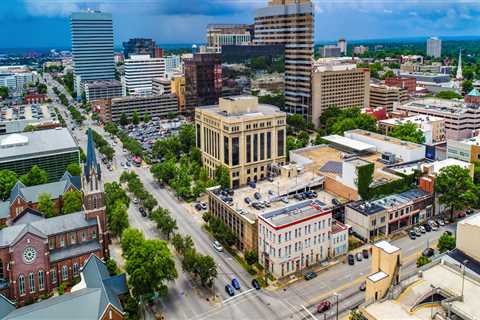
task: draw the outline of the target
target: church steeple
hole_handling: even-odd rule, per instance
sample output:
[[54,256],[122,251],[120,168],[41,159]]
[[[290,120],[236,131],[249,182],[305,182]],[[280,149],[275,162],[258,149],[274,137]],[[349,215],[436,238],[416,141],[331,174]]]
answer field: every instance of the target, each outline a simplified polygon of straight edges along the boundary
[[461,50],[460,48],[459,55],[458,64],[456,74],[456,79],[458,80],[462,80],[463,78],[462,63],[462,59]]
[[88,182],[94,175],[96,179],[101,180],[101,171],[99,163],[97,161],[95,149],[95,145],[93,137],[93,130],[90,128],[88,128],[87,133],[88,137],[87,144],[87,149],[86,160],[84,168],[84,175]]

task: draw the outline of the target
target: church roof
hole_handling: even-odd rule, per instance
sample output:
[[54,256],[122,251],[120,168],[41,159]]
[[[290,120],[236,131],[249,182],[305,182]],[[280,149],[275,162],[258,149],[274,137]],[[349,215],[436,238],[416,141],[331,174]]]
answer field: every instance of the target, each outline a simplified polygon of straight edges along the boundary
[[468,96],[479,97],[480,97],[480,92],[475,88],[471,90],[468,94]]
[[86,160],[84,168],[84,174],[88,181],[89,180],[92,173],[93,173],[97,174],[100,178],[101,173],[100,166],[98,162],[97,161],[95,149],[95,143],[93,137],[93,130],[89,127],[87,133],[88,134],[87,145],[87,149]]

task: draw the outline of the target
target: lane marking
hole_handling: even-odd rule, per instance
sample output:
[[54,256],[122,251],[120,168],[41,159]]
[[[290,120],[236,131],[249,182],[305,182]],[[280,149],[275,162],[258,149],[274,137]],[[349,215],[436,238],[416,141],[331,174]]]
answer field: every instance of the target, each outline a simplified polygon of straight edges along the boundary
[[236,298],[238,298],[246,294],[255,290],[257,289],[252,288],[248,290],[240,293],[240,294],[233,296],[222,301],[223,304],[224,302],[224,304]]

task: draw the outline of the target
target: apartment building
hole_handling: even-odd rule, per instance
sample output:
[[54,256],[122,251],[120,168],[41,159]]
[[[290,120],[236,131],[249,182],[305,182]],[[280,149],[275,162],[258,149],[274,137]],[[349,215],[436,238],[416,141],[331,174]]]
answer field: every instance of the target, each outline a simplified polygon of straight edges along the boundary
[[253,35],[253,26],[246,24],[209,24],[207,27],[207,49],[212,52],[221,53],[223,45],[247,45],[251,44]]
[[326,45],[324,46],[319,48],[320,57],[325,58],[336,57],[340,57],[342,53],[341,48],[336,45]]
[[255,34],[254,43],[263,45],[280,44],[285,46],[285,107],[287,112],[292,113],[298,113],[310,118],[311,116],[311,77],[312,61],[314,46],[314,10],[312,0],[269,0],[267,7],[258,9],[255,13]]
[[377,123],[380,129],[385,135],[389,135],[390,132],[396,127],[408,123],[413,123],[416,127],[422,131],[425,138],[425,144],[435,144],[447,141],[446,140],[445,133],[445,119],[433,116],[423,115],[414,116],[402,118],[393,118],[381,120]]
[[121,82],[117,80],[98,80],[94,81],[89,81],[85,82],[84,87],[85,92],[87,101],[90,102],[95,100],[99,100],[110,99],[123,96],[123,90]]
[[126,92],[131,95],[138,95],[143,96],[152,94],[152,79],[157,78],[165,77],[165,62],[163,58],[152,58],[148,55],[131,55],[130,58],[125,60],[125,75],[123,80]]
[[356,55],[361,55],[366,53],[367,51],[368,53],[369,48],[366,46],[361,45],[359,46],[355,46],[353,49],[353,53]]
[[[332,253],[331,241],[333,221],[331,209],[327,208],[324,203],[316,200],[309,200],[260,214],[258,218],[258,248],[259,263],[271,274],[277,278],[282,278],[324,261],[330,257]],[[345,227],[342,237],[338,237],[339,241],[338,245],[348,249],[348,229]],[[336,221],[336,225],[341,224]]]
[[410,228],[411,226],[423,223],[434,215],[433,205],[434,201],[434,195],[420,189],[413,189],[411,190],[381,198],[373,201],[359,201],[347,204],[345,207],[345,223],[351,227],[354,233],[366,241],[380,237],[386,237],[397,232]]
[[402,104],[396,104],[393,109],[397,112],[407,116],[422,115],[434,116],[445,120],[445,135],[447,139],[456,140],[461,140],[469,138],[473,135],[476,130],[480,129],[480,108],[474,105],[468,104],[458,100],[448,100],[433,98],[425,98]]
[[153,39],[145,38],[134,38],[127,41],[128,42],[123,42],[123,46],[124,50],[123,52],[125,59],[131,58],[134,55],[148,55],[152,58],[156,57],[155,53],[156,45],[155,41]]
[[376,84],[370,84],[370,93],[369,97],[370,103],[370,107],[375,108],[383,108],[389,113],[393,112],[393,107],[394,103],[405,103],[408,99],[408,94],[406,90],[396,87],[391,87],[386,85]]
[[218,104],[218,99],[220,96],[222,88],[222,72],[220,55],[213,53],[195,53],[192,58],[188,58],[184,59],[185,89],[185,112],[189,113],[193,113],[196,107],[210,105]]
[[368,70],[359,68],[353,63],[346,63],[342,60],[332,59],[319,59],[314,65],[312,77],[312,120],[316,127],[320,126],[319,118],[324,110],[333,106],[340,108],[345,108],[356,107],[363,108],[368,107],[370,103],[369,86],[370,75]]
[[217,106],[198,107],[195,111],[196,141],[197,146],[202,152],[202,159],[209,172],[209,176],[213,176],[217,166],[224,165],[229,169],[232,187],[237,188],[246,184],[251,181],[257,181],[266,177],[270,166],[276,164],[280,165],[286,162],[286,113],[273,106],[258,103],[258,98],[254,96],[234,96],[226,98],[221,98]]
[[119,98],[115,98],[110,101],[112,102],[104,107],[107,109],[104,113],[106,118],[104,121],[113,122],[119,122],[122,114],[126,115],[128,119],[132,119],[133,113],[137,112],[140,117],[143,117],[146,113],[151,117],[165,117],[170,114],[174,114],[178,113],[178,100],[176,96],[172,94],[165,94],[161,95],[139,96],[130,96]]
[[427,40],[427,47],[426,52],[427,56],[433,57],[436,58],[440,58],[441,56],[442,46],[442,42],[439,38],[435,37],[432,37]]
[[396,87],[404,89],[406,89],[408,93],[415,93],[417,84],[416,85],[416,80],[415,78],[395,77],[391,77],[393,78],[389,78],[385,79],[385,85],[392,87]]
[[153,78],[152,81],[152,94],[155,95],[171,94],[171,82],[172,82],[169,78],[165,77],[163,78]]
[[172,76],[171,81],[171,90],[172,94],[176,95],[178,99],[178,106],[180,114],[185,112],[186,102],[186,97],[185,80],[185,76],[176,74]]

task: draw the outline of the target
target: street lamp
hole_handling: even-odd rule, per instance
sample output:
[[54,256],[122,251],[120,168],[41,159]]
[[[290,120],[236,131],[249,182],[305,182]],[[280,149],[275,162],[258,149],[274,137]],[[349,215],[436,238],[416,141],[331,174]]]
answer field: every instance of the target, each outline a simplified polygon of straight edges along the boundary
[[339,308],[338,310],[339,298],[340,294],[336,293],[334,293],[334,295],[336,299],[336,320],[338,320],[339,316]]
[[464,288],[465,276],[466,266],[468,265],[469,261],[470,260],[464,260],[463,263],[462,281],[461,297],[462,301],[464,300]]

